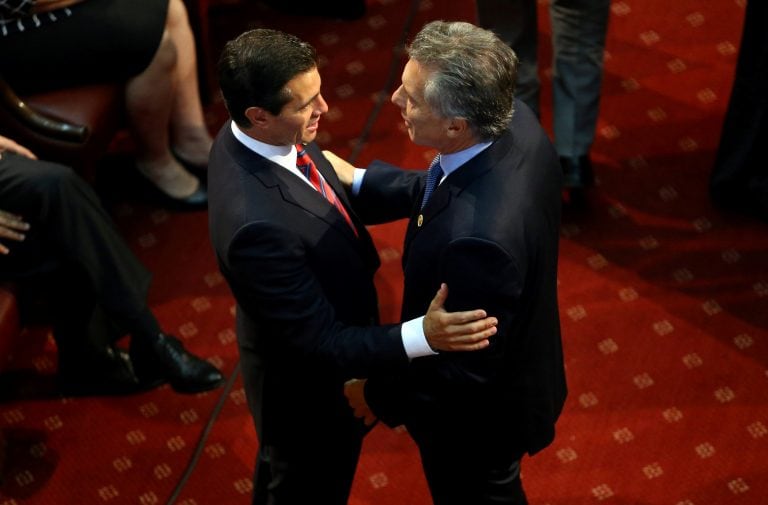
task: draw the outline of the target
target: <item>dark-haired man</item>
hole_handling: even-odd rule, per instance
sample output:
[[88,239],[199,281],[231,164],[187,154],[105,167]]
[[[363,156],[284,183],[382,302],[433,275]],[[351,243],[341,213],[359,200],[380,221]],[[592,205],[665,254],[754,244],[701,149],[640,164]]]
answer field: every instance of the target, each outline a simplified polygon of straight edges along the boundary
[[275,30],[259,29],[246,32],[225,45],[219,64],[219,82],[232,121],[225,124],[214,143],[209,164],[209,212],[211,238],[221,270],[237,301],[237,333],[245,385],[260,444],[254,483],[254,504],[303,504],[344,505],[347,501],[366,426],[354,417],[342,393],[345,379],[405,368],[410,360],[434,359],[432,349],[465,351],[484,348],[494,331],[495,320],[476,310],[448,315],[442,308],[447,288],[441,287],[426,315],[398,325],[376,327],[378,312],[373,276],[379,264],[378,255],[363,224],[349,206],[348,199],[330,164],[313,142],[327,105],[323,99],[315,49],[298,38]]

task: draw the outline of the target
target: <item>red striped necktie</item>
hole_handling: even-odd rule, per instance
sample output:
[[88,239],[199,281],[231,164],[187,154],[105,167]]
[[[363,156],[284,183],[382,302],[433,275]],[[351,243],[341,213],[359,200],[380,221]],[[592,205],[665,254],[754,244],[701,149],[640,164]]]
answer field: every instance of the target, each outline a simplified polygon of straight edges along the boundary
[[358,233],[347,211],[341,202],[337,197],[331,186],[326,183],[321,176],[314,163],[301,144],[296,144],[297,154],[297,168],[310,182],[315,189],[322,194],[324,198],[338,210],[352,229],[357,237]]

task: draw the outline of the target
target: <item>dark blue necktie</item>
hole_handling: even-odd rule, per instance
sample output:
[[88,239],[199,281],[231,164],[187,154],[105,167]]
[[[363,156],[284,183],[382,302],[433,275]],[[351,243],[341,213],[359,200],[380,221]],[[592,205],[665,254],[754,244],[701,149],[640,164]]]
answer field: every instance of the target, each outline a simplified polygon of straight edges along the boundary
[[426,181],[425,191],[421,207],[422,210],[427,203],[431,195],[437,187],[443,175],[443,171],[440,165],[440,155],[438,154],[433,160],[429,168],[429,169]]

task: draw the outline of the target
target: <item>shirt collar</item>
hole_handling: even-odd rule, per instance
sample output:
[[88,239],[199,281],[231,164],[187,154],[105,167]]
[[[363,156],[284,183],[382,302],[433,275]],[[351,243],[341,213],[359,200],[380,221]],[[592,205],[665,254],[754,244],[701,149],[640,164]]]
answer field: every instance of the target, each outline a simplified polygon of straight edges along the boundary
[[278,146],[265,143],[246,135],[232,120],[231,125],[231,130],[236,139],[249,149],[266,158],[286,168],[293,170],[296,166],[297,152],[294,145],[284,145]]
[[491,145],[493,142],[482,142],[460,151],[448,154],[440,154],[440,165],[446,177],[451,173],[476,156]]

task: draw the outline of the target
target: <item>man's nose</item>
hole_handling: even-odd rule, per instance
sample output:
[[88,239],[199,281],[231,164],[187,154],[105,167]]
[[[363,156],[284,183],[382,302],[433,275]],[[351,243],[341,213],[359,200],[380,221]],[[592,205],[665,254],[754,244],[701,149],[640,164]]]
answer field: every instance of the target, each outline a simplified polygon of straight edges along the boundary
[[393,93],[391,97],[391,102],[398,106],[398,107],[402,107],[402,85],[400,85]]
[[323,114],[327,112],[329,108],[327,103],[321,95],[318,96],[317,110],[318,110],[320,114]]

